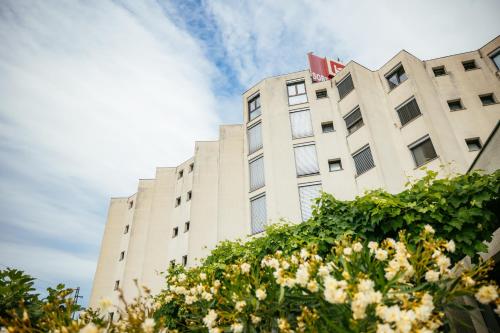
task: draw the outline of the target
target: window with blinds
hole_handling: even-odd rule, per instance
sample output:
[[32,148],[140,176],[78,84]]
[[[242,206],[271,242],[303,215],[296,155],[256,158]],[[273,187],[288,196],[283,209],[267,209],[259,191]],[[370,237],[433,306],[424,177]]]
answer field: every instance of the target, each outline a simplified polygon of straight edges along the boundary
[[344,118],[349,135],[353,133],[364,125],[363,119],[362,116],[359,106],[358,106],[351,112],[346,116]]
[[372,155],[369,145],[366,146],[356,153],[352,155],[355,165],[356,171],[358,176],[366,172],[374,167],[375,167],[374,161]]
[[418,105],[414,97],[412,99],[403,105],[396,109],[397,112],[402,126],[421,115],[421,113]]
[[405,72],[403,65],[399,65],[399,66],[388,74],[386,75],[386,79],[388,82],[390,89],[393,89],[398,86],[402,83],[407,80],[407,76]]
[[416,166],[418,167],[436,158],[437,154],[434,148],[430,138],[427,134],[426,136],[418,140],[414,143],[409,146],[410,151],[411,150]]
[[266,224],[267,218],[266,203],[266,199],[265,194],[256,198],[250,199],[251,221],[251,230],[252,234],[258,233],[264,231]]
[[311,120],[310,110],[301,110],[303,111],[298,111],[290,113],[290,120],[292,132],[292,138],[294,139],[308,137],[313,136],[313,130]]
[[254,126],[253,126],[247,130],[249,154],[251,154],[255,152],[263,147],[262,138],[262,131],[261,124],[259,121],[259,123]]
[[354,89],[354,87],[351,75],[349,74],[348,76],[339,83],[338,82],[337,87],[340,99],[341,99]]
[[316,151],[315,144],[306,144],[308,145],[295,146],[294,148],[297,176],[305,176],[310,175],[319,174],[319,168],[318,164]]
[[261,156],[249,162],[250,187],[250,191],[253,191],[262,187],[265,185],[264,166],[264,160],[263,156]]
[[299,186],[299,195],[302,218],[303,222],[307,220],[312,216],[312,207],[314,203],[314,199],[318,198],[321,194],[322,189],[321,184],[312,184],[308,185]]

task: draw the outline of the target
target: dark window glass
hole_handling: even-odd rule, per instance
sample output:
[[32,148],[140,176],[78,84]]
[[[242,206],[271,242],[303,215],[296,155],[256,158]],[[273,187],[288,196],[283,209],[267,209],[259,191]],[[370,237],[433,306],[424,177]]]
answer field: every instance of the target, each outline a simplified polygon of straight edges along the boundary
[[497,49],[490,57],[493,62],[498,70],[500,70],[500,49]]
[[133,200],[131,201],[129,201],[129,209],[133,208],[133,204],[134,204]]
[[495,104],[496,103],[493,94],[487,94],[479,96],[479,97],[481,101],[484,106],[489,105]]
[[120,281],[118,280],[115,281],[114,290],[118,290]]
[[176,200],[176,204],[175,205],[176,207],[180,205],[181,203],[181,197],[177,197]]
[[257,95],[249,100],[248,103],[249,116],[249,120],[252,120],[259,116],[261,114],[260,103],[260,94]]
[[390,89],[392,89],[404,82],[407,78],[405,71],[403,66],[400,66],[392,72],[388,75],[387,74],[386,78],[389,84]]
[[326,89],[322,89],[320,90],[316,90],[316,95],[317,99],[326,98],[327,96],[327,91]]
[[189,222],[185,222],[184,228],[184,232],[188,232],[190,227],[190,222],[188,221]]
[[437,155],[430,138],[428,137],[414,145],[410,146],[410,149],[414,158],[417,167],[418,167],[437,157]]
[[192,191],[188,191],[187,194],[187,201],[190,201],[192,198]]
[[325,133],[332,132],[334,131],[334,127],[333,122],[324,122],[321,124],[322,128],[322,132]]
[[434,74],[437,78],[437,76],[442,76],[447,74],[444,66],[440,66],[438,67],[434,67],[433,70]]
[[185,256],[182,256],[182,265],[185,266],[187,265],[187,255],[183,255]]
[[172,238],[173,238],[177,237],[178,233],[178,227],[174,227],[173,230]]
[[475,61],[476,60],[468,60],[470,61],[466,61],[462,62],[462,64],[464,68],[464,70],[468,71],[469,70],[476,69],[477,67]]
[[194,169],[194,163],[191,163],[189,166],[189,172],[192,172]]
[[183,176],[183,170],[182,170],[180,171],[179,171],[178,175],[178,179],[181,179]]
[[127,234],[129,231],[129,225],[126,225],[124,230],[124,234]]
[[337,87],[340,99],[344,98],[346,95],[354,89],[354,87],[351,75],[349,74],[346,78],[339,83],[338,82]]
[[119,260],[122,261],[123,260],[125,255],[125,251],[122,251],[120,254]]
[[415,118],[421,115],[418,105],[415,99],[414,98],[402,106],[401,106],[396,110],[398,114],[402,126],[403,126]]
[[349,135],[350,134],[351,134],[364,125],[364,124],[361,112],[359,107],[358,107],[353,111],[351,112],[346,116],[344,118]]
[[482,146],[482,145],[479,138],[471,138],[465,140],[469,151],[476,151],[481,150]]
[[358,176],[366,172],[374,167],[375,167],[374,161],[371,152],[369,145],[364,148],[352,156],[355,164],[356,171]]
[[331,172],[335,171],[339,171],[343,169],[342,168],[341,160],[339,159],[328,160],[329,167],[329,171]]
[[463,110],[463,106],[460,99],[458,99],[456,100],[447,101],[447,103],[451,111]]

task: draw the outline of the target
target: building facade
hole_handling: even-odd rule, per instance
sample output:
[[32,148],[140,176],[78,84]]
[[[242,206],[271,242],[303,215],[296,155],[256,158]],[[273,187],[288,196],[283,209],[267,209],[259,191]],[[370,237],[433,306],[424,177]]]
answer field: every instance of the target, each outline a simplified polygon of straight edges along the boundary
[[422,177],[424,167],[444,173],[463,173],[467,171],[500,118],[500,36],[478,50],[424,61],[402,50],[378,70],[372,71],[351,60],[331,81],[313,83],[308,70],[264,79],[243,94],[244,124],[220,126],[219,141],[196,142],[194,156],[177,167],[156,168],[156,178],[140,180],[137,193],[127,198],[112,198],[89,306],[96,307],[99,299],[105,297],[117,301],[117,289],[121,288],[128,299],[137,293],[134,278],[157,293],[165,285],[161,273],[171,264],[196,265],[219,241],[240,238],[260,233],[266,225],[285,219],[294,223],[306,220],[311,216],[311,200],[324,190],[340,199],[351,199],[369,189],[383,188],[393,193],[401,192],[409,179]]

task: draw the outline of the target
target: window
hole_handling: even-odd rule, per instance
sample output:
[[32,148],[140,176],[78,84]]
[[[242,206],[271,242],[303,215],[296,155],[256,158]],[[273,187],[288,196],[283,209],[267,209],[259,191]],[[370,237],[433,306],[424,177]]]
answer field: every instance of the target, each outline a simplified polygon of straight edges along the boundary
[[181,179],[183,176],[183,170],[182,170],[180,171],[179,171],[178,175],[178,179]]
[[322,89],[320,90],[316,90],[316,95],[317,99],[320,99],[328,97],[327,92],[327,90],[326,89]]
[[128,207],[129,209],[133,208],[133,204],[134,204],[133,200],[132,200],[128,202],[129,206]]
[[250,121],[261,115],[260,102],[260,94],[255,95],[257,96],[252,97],[248,100],[249,120]]
[[310,110],[301,110],[303,111],[290,112],[290,119],[292,134],[293,139],[301,138],[313,136],[313,130],[311,121]]
[[171,268],[175,267],[176,263],[175,259],[170,261],[170,266]]
[[463,110],[464,108],[461,102],[461,99],[455,99],[457,100],[453,100],[447,101],[448,106],[451,111]]
[[175,205],[176,207],[180,205],[181,205],[181,197],[177,197],[176,200]]
[[404,67],[400,64],[397,68],[388,74],[386,76],[390,89],[393,89],[398,86],[402,83],[407,80],[407,76],[405,72]]
[[191,163],[189,166],[189,173],[193,172],[194,168],[194,163]]
[[264,165],[264,161],[263,156],[261,156],[249,162],[250,189],[250,192],[263,187],[264,185],[265,187]]
[[187,193],[187,197],[186,201],[190,201],[192,198],[192,191],[188,191]]
[[322,132],[325,133],[334,132],[334,126],[332,121],[328,121],[330,122],[324,122],[321,124],[322,128]]
[[190,223],[188,220],[186,223],[185,221],[184,228],[184,233],[189,231],[190,227]]
[[299,186],[299,195],[302,218],[303,222],[307,220],[312,216],[312,207],[314,203],[314,199],[318,198],[321,194],[322,189],[321,184],[312,184],[308,185]]
[[267,219],[266,202],[266,198],[264,194],[255,198],[250,199],[251,221],[251,230],[252,234],[255,234],[264,231]]
[[337,84],[337,87],[340,99],[342,99],[350,92],[354,89],[354,87],[351,75],[349,74],[348,73],[347,77]]
[[178,230],[179,232],[178,228],[179,229],[178,227],[174,227],[173,229],[172,238],[174,238],[178,236]]
[[263,147],[262,136],[262,132],[261,123],[259,123],[247,130],[249,155],[257,151]]
[[447,74],[444,66],[440,66],[438,67],[434,67],[432,68],[433,72],[436,77],[445,75]]
[[126,225],[124,229],[124,234],[127,234],[129,231],[129,225]]
[[329,169],[330,172],[338,171],[342,170],[342,168],[341,159],[333,159],[328,161]]
[[115,281],[114,290],[118,290],[119,288],[120,281],[118,280]]
[[493,94],[491,93],[489,94],[480,95],[479,97],[484,107],[485,106],[495,104],[496,104],[496,102]]
[[119,260],[120,261],[122,261],[123,260],[125,255],[125,251],[123,251],[120,253]]
[[348,132],[348,134],[352,134],[353,133],[364,125],[364,124],[361,112],[359,106],[352,111],[347,115],[344,118]]
[[289,105],[293,105],[297,104],[306,103],[307,101],[307,96],[305,88],[305,82],[303,81],[298,81],[300,82],[287,83],[288,99]]
[[467,61],[462,62],[462,63],[463,66],[465,71],[472,70],[477,68],[475,61],[476,60],[469,60]]
[[409,147],[413,156],[416,166],[418,167],[437,157],[437,155],[432,143],[428,135],[417,141],[411,145]]
[[317,159],[316,149],[315,144],[304,144],[306,145],[295,146],[294,148],[297,176],[305,176],[319,174],[319,169]]
[[369,145],[366,145],[366,146],[362,148],[357,152],[352,155],[354,162],[356,170],[358,176],[362,174],[375,167],[374,161],[371,152]]
[[500,71],[500,48],[498,48],[490,55],[490,59],[492,60],[495,65],[498,71],[499,69]]
[[471,151],[476,151],[481,150],[482,146],[481,141],[480,143],[480,138],[476,137],[477,138],[473,138],[465,139],[465,141],[470,152]]
[[396,109],[398,115],[402,126],[406,125],[407,123],[421,115],[421,113],[419,109],[419,107],[414,97],[412,99]]
[[182,264],[183,266],[187,266],[187,255],[183,255],[182,258]]

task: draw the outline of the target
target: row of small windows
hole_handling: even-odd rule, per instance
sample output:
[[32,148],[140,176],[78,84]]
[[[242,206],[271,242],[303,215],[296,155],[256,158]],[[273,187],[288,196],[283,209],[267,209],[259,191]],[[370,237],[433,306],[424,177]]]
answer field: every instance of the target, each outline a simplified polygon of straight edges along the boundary
[[[172,238],[174,238],[178,236],[179,232],[179,227],[174,227],[173,230],[172,234]],[[190,228],[190,222],[188,221],[184,223],[184,233],[188,232]]]
[[[181,196],[180,196],[175,199],[175,207],[177,207],[181,205],[182,200]],[[186,194],[186,201],[190,201],[192,198],[192,191],[188,191]]]
[[[479,68],[476,63],[477,62],[473,59],[470,60],[462,61],[462,65],[465,71],[469,71],[471,70],[478,69]],[[496,49],[489,57],[498,70],[500,70],[500,49]],[[447,72],[445,66],[439,66],[431,68],[436,77],[441,76],[447,75]]]
[[[184,174],[184,170],[180,170],[177,175],[177,179],[179,179],[183,178]],[[194,163],[191,163],[188,168],[188,172],[191,173],[194,169]]]
[[[483,106],[486,106],[496,104],[497,102],[496,98],[493,93],[487,93],[489,94],[484,94],[478,96]],[[464,110],[465,108],[463,104],[462,103],[461,99],[454,99],[456,100],[451,100],[447,101],[448,106],[451,111],[455,111]]]

